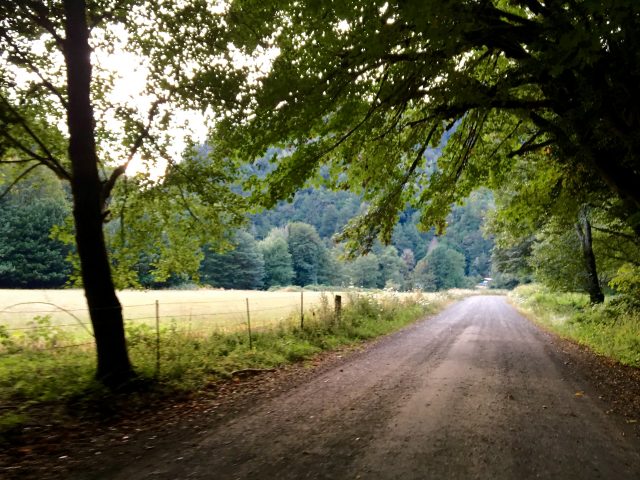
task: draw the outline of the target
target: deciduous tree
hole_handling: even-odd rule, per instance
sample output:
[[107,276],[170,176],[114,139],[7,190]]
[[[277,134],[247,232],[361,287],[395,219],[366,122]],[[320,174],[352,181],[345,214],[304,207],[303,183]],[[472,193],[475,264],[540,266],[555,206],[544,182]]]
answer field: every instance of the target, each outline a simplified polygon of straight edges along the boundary
[[[204,109],[234,98],[234,74],[228,67],[231,56],[218,53],[226,48],[228,40],[218,7],[207,2],[190,2],[119,0],[30,0],[0,3],[0,161],[23,166],[19,181],[40,166],[47,167],[70,185],[73,199],[74,232],[82,278],[97,346],[97,377],[106,384],[116,386],[132,377],[132,370],[126,347],[121,308],[115,293],[102,225],[113,213],[110,203],[114,190],[131,161],[138,155],[153,160],[170,159],[168,129],[173,112],[180,109]],[[109,51],[140,64],[147,70],[144,87],[123,100],[113,96],[117,74],[107,68]],[[225,219],[224,205],[216,199],[207,203]],[[189,196],[187,191],[181,188],[176,202],[186,203]],[[201,74],[199,66],[207,65],[206,74]]]
[[289,252],[286,237],[286,230],[282,229],[272,229],[267,237],[259,243],[259,247],[264,259],[264,268],[265,272],[264,285],[267,288],[274,286],[286,286],[291,284],[294,276],[292,257]]

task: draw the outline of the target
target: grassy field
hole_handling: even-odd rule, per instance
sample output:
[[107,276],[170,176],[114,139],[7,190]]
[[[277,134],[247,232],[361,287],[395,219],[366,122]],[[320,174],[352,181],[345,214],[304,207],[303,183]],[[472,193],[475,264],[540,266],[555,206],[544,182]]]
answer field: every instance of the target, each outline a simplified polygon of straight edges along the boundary
[[[314,291],[304,291],[301,299],[301,292],[281,290],[272,292],[258,291],[199,289],[191,290],[119,291],[118,296],[123,306],[125,320],[131,324],[155,325],[157,300],[161,327],[173,323],[194,332],[231,331],[245,327],[247,320],[247,302],[248,298],[252,326],[258,328],[270,326],[300,316],[301,306],[307,316],[313,316],[323,301],[333,305],[335,292],[326,293]],[[78,289],[61,290],[0,290],[0,325],[17,334],[35,328],[34,317],[48,317],[49,324],[66,331],[79,339],[88,335],[91,328],[83,291]],[[344,303],[349,297],[342,293]]]

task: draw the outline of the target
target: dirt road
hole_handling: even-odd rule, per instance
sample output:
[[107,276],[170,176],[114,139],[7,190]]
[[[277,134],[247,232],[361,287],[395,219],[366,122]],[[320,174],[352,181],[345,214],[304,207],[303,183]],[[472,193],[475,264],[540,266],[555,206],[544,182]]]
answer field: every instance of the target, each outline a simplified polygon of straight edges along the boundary
[[640,441],[620,419],[606,414],[606,406],[582,379],[569,372],[545,335],[515,311],[502,297],[480,296],[461,301],[434,318],[419,323],[381,341],[338,366],[287,392],[233,418],[191,441],[156,451],[126,466],[112,469],[103,465],[100,473],[86,478],[132,479],[304,479],[334,479],[351,478],[374,479],[529,479],[640,479]]

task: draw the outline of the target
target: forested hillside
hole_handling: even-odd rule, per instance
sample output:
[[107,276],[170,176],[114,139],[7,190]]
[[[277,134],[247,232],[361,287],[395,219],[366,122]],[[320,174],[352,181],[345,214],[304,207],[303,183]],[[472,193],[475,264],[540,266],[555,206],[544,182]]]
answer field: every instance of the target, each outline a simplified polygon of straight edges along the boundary
[[[117,275],[122,287],[156,288],[200,284],[229,289],[265,289],[278,286],[297,285],[353,286],[368,288],[379,288],[436,290],[473,285],[490,274],[492,240],[483,236],[482,225],[488,209],[492,208],[494,196],[487,190],[474,193],[465,204],[453,208],[445,235],[436,236],[433,230],[424,233],[418,227],[419,213],[409,207],[401,214],[390,245],[376,244],[368,255],[348,261],[336,237],[351,219],[365,210],[366,206],[356,194],[317,187],[300,190],[290,202],[280,202],[275,208],[249,215],[245,227],[236,231],[223,251],[215,239],[202,247],[198,276],[172,274],[165,278],[158,278],[155,260],[160,253],[153,250],[143,251],[134,262],[129,263],[130,272]],[[74,251],[57,238],[65,238],[65,220],[70,212],[70,203],[59,183],[44,175],[10,192],[2,201],[2,228],[7,231],[0,239],[1,264],[0,285],[5,288],[61,287],[72,284]],[[118,227],[111,234],[114,262],[119,259]],[[127,232],[128,237],[135,237],[137,232]],[[123,266],[115,264],[113,268],[117,272]]]

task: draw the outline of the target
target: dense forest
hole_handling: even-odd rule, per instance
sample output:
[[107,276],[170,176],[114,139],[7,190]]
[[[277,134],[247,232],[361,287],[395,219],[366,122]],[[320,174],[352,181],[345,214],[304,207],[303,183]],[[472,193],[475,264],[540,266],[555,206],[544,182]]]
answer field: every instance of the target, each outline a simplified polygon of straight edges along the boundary
[[[275,208],[248,215],[245,226],[234,231],[228,246],[209,242],[200,248],[201,257],[197,275],[172,274],[159,281],[154,265],[155,250],[141,251],[128,274],[121,277],[122,287],[155,288],[177,288],[199,284],[228,289],[263,289],[291,285],[320,285],[340,287],[387,288],[406,290],[417,288],[429,291],[472,286],[491,274],[492,239],[483,237],[482,225],[493,204],[493,194],[487,190],[475,192],[464,204],[453,208],[445,235],[436,236],[433,230],[420,232],[418,211],[408,208],[401,214],[390,245],[376,243],[370,254],[349,260],[344,253],[344,247],[335,238],[347,223],[367,207],[354,193],[309,187],[296,193],[291,202],[280,202]],[[71,208],[67,193],[54,178],[40,174],[24,182],[2,199],[0,212],[3,234],[0,238],[0,287],[5,288],[56,288],[72,285],[79,278],[72,268],[77,263],[72,246],[65,243],[64,229]],[[115,228],[113,249],[117,249],[119,234]]]
[[[137,230],[149,224],[148,213],[144,209],[128,214],[130,224],[117,221],[108,225],[107,237],[114,278],[119,288],[186,288],[200,286],[230,289],[267,289],[290,285],[307,286],[381,288],[434,291],[457,287],[472,287],[491,276],[490,288],[512,288],[522,283],[536,281],[561,291],[591,291],[590,272],[585,261],[585,238],[581,228],[589,228],[590,250],[596,266],[597,285],[605,292],[633,292],[634,270],[628,260],[638,258],[638,244],[605,209],[574,210],[583,216],[574,218],[565,210],[576,200],[561,196],[555,199],[546,190],[554,187],[522,169],[523,178],[513,177],[495,192],[485,189],[476,190],[462,203],[452,207],[443,232],[437,236],[434,227],[424,232],[420,227],[420,211],[409,206],[400,213],[388,246],[376,240],[368,254],[350,258],[338,237],[348,224],[367,210],[367,203],[352,192],[310,186],[296,192],[291,201],[279,201],[275,207],[245,214],[240,226],[229,230],[227,238],[201,236],[194,243],[184,242],[183,250],[175,248],[167,253],[167,244],[148,242],[150,229]],[[34,173],[11,189],[0,201],[0,288],[59,288],[80,285],[77,254],[72,242],[70,193],[56,178],[43,171]],[[171,228],[159,231],[160,236],[172,236]],[[10,176],[12,170],[4,168],[4,176]]]

